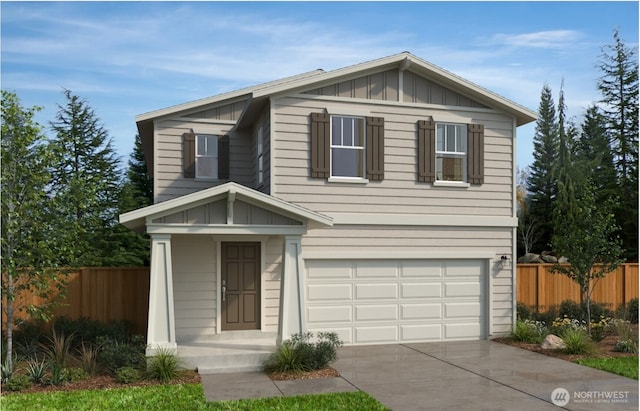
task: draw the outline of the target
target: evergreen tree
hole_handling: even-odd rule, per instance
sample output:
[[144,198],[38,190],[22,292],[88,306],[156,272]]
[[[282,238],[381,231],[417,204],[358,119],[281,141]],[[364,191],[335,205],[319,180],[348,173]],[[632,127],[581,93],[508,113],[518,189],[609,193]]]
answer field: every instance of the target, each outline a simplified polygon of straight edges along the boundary
[[558,223],[557,219],[574,220],[577,216],[578,212],[576,204],[576,190],[581,184],[579,173],[575,172],[574,164],[572,156],[573,144],[573,139],[576,134],[575,127],[571,124],[567,124],[566,113],[567,109],[564,96],[563,85],[562,85],[559,96],[558,103],[558,155],[556,164],[553,168],[556,187],[556,198],[553,204],[554,210],[553,217],[555,227]]
[[637,260],[638,252],[638,135],[639,131],[638,102],[638,65],[636,49],[628,47],[621,40],[618,32],[614,31],[614,44],[605,46],[599,66],[602,76],[598,82],[598,88],[602,95],[601,105],[606,121],[606,128],[613,152],[619,190],[620,203],[616,211],[617,221],[622,230],[623,247],[625,248],[627,258]]
[[132,209],[123,209],[122,212],[130,211],[130,210],[147,206],[153,204],[153,180],[148,171],[144,155],[143,148],[140,136],[136,134],[133,153],[129,157],[127,176],[127,184],[131,186],[131,194],[133,197],[133,201],[131,205]]
[[104,240],[110,236],[110,232],[117,223],[117,217],[121,180],[119,161],[112,146],[108,133],[86,101],[74,95],[68,90],[64,90],[64,95],[67,101],[64,106],[59,105],[59,110],[51,126],[56,135],[49,144],[54,156],[51,185],[52,195],[59,205],[54,211],[59,225],[58,229],[74,242],[74,247],[66,257],[70,265],[97,266],[105,265],[104,256],[112,251]]
[[616,173],[613,162],[613,158],[611,149],[605,126],[605,119],[599,111],[598,106],[591,106],[586,110],[580,133],[576,141],[574,153],[576,161],[575,167],[580,175],[588,176],[593,182],[596,192],[596,200],[600,202],[617,196],[616,177]]
[[556,186],[554,176],[558,155],[558,128],[555,108],[551,88],[545,84],[541,93],[541,99],[538,112],[539,116],[535,126],[533,162],[530,177],[528,181],[528,191],[530,195],[529,214],[532,219],[537,222],[540,232],[540,239],[531,247],[535,253],[549,248],[553,231],[552,221],[553,205],[556,195]]
[[33,305],[19,297],[24,294],[33,295],[49,300],[56,291],[63,292],[65,275],[56,269],[59,256],[69,248],[52,227],[49,210],[50,204],[47,200],[46,187],[50,179],[48,168],[49,155],[45,148],[42,128],[33,118],[39,107],[23,108],[16,94],[2,90],[1,160],[1,214],[1,293],[3,298],[2,311],[6,319],[7,356],[6,363],[9,371],[13,370],[13,329],[15,314],[24,310],[37,317],[46,318],[49,312],[50,305]]

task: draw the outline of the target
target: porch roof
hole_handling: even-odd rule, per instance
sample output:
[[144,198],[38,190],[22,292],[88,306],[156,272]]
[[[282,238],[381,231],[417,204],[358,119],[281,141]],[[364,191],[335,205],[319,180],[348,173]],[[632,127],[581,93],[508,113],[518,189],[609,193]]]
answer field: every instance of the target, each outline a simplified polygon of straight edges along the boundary
[[183,196],[122,214],[119,217],[120,223],[133,230],[143,231],[147,225],[155,219],[199,206],[206,203],[226,198],[230,203],[237,199],[298,221],[304,225],[313,224],[321,226],[333,226],[332,218],[270,195],[265,194],[234,182],[229,182],[224,184]]

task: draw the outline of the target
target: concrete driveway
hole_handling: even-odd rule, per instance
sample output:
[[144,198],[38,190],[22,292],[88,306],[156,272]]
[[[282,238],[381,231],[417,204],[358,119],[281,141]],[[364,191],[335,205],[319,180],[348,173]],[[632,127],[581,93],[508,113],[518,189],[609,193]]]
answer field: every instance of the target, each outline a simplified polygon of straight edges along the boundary
[[317,380],[272,382],[264,373],[247,373],[202,375],[204,391],[208,401],[328,392],[352,391],[359,390],[365,391],[393,410],[507,410],[520,409],[533,410],[560,409],[554,402],[568,410],[638,410],[638,381],[490,341],[468,341],[464,342],[431,343],[347,347],[340,349],[337,362],[333,365],[340,373],[342,377]]

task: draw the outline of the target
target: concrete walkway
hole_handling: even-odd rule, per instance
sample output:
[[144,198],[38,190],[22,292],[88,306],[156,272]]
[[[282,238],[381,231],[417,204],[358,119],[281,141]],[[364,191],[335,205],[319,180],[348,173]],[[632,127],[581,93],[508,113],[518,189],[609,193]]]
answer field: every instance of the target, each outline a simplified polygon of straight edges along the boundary
[[548,410],[559,409],[551,399],[555,389],[554,399],[566,409],[596,411],[638,410],[638,381],[490,341],[469,341],[465,342],[432,343],[347,347],[340,349],[337,362],[333,365],[340,373],[342,377],[314,380],[272,381],[262,372],[202,375],[202,382],[207,401],[363,390],[393,410],[448,410],[452,409],[475,410]]

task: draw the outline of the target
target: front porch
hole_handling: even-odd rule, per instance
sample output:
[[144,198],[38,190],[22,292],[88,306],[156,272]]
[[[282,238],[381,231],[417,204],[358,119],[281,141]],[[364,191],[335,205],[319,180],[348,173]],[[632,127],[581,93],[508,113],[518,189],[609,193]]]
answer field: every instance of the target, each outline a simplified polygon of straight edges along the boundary
[[212,342],[192,343],[182,343],[177,345],[177,354],[185,368],[197,370],[199,374],[214,374],[236,372],[261,371],[266,360],[276,349],[277,333],[267,333],[251,330],[253,331],[231,331],[215,337]]

